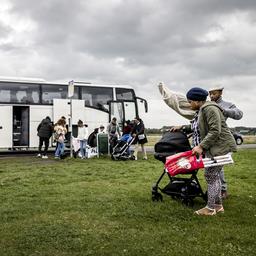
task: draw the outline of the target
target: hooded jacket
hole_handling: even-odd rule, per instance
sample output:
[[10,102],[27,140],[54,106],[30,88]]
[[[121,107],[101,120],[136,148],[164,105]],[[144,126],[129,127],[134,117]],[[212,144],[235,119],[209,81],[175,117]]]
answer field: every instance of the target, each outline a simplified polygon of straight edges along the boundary
[[51,121],[52,120],[48,117],[44,118],[46,119],[43,119],[37,128],[38,134],[38,136],[44,138],[48,138],[48,139],[52,136],[53,128]]
[[[222,110],[215,102],[206,101],[199,110],[198,118],[199,122],[199,128],[200,136],[201,140],[200,145],[208,155],[215,156],[223,155],[232,152],[236,151],[236,144],[234,138],[229,129],[226,123],[225,118],[223,115]],[[190,127],[189,126],[183,127],[187,129]]]

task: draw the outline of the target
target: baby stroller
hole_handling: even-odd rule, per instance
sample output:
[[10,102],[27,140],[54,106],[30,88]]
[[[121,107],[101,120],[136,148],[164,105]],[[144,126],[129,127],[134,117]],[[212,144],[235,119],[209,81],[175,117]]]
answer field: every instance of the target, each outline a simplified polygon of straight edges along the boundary
[[[163,136],[158,143],[155,144],[155,158],[165,163],[165,167],[162,174],[157,181],[152,187],[152,201],[162,201],[162,195],[159,191],[170,196],[174,199],[180,199],[183,204],[187,206],[193,206],[194,204],[193,199],[196,197],[201,197],[205,200],[207,200],[207,195],[202,190],[201,186],[197,177],[197,170],[182,172],[186,174],[190,175],[190,177],[175,177],[176,172],[175,175],[171,175],[167,167],[166,163],[166,159],[168,156],[172,156],[178,153],[187,151],[191,150],[187,135],[181,132],[166,132]],[[161,188],[159,186],[160,181],[161,181],[166,172],[169,178],[169,183],[165,187]]]
[[125,160],[132,159],[132,157],[130,153],[130,149],[129,149],[134,140],[134,138],[129,134],[125,134],[116,142],[118,143],[114,146],[113,151],[111,154],[111,158],[114,160]]

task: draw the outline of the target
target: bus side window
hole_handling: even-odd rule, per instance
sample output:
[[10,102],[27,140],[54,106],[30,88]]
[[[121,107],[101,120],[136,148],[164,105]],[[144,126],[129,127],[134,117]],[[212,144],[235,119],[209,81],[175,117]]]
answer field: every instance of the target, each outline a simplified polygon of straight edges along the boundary
[[17,91],[15,91],[11,90],[11,97],[10,101],[14,103],[17,103],[18,101],[17,95]]
[[11,93],[10,89],[6,89],[4,88],[0,90],[0,102],[6,102],[10,103],[11,99]]

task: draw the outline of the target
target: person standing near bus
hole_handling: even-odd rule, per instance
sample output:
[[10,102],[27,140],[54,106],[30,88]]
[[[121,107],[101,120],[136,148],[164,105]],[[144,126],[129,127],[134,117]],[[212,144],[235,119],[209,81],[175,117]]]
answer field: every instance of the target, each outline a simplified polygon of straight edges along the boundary
[[119,125],[117,123],[117,119],[114,117],[113,117],[107,128],[107,131],[109,135],[110,151],[111,154],[113,151],[114,146],[115,146],[118,139],[121,135]]
[[86,125],[84,125],[82,120],[79,120],[78,123],[78,135],[77,137],[80,143],[80,148],[81,158],[84,159],[86,158],[86,148],[88,136],[88,129]]
[[147,160],[147,155],[146,150],[144,145],[148,142],[145,132],[145,127],[143,122],[141,118],[137,117],[134,120],[134,124],[132,132],[132,135],[134,138],[133,144],[135,144],[135,149],[133,154],[134,158],[134,160],[137,160],[137,157],[139,145],[141,145],[142,152],[144,156],[143,159],[146,160]]
[[100,125],[99,130],[99,134],[105,134],[105,127],[102,125]]
[[[243,112],[239,109],[236,106],[236,105],[230,102],[225,101],[222,99],[222,95],[224,87],[223,87],[218,86],[214,87],[209,90],[209,94],[211,101],[215,102],[219,105],[226,120],[229,118],[231,118],[235,120],[240,120],[243,116]],[[227,188],[227,183],[224,174],[224,170],[223,167],[220,173],[221,185],[221,190],[222,198],[225,199],[228,197]]]
[[64,143],[65,139],[65,135],[67,132],[67,130],[65,126],[65,121],[63,119],[59,119],[57,123],[54,128],[55,134],[55,138],[57,142],[57,147],[55,153],[55,158],[59,160],[64,153],[65,145]]
[[[46,118],[41,121],[37,128],[37,134],[39,137],[39,151],[37,156],[40,157],[44,158],[42,159],[46,159],[48,158],[47,153],[49,145],[49,140],[52,135],[53,130],[53,126],[51,120],[49,116],[46,117]],[[44,143],[44,150],[42,153],[42,149]]]

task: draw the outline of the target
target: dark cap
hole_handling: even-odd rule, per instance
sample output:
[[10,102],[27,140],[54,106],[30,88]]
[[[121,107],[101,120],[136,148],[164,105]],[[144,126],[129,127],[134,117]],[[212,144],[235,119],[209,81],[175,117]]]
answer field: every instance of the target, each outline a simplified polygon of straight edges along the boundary
[[205,101],[208,95],[208,92],[207,91],[203,89],[198,87],[193,87],[195,88],[191,88],[187,93],[186,96],[188,100],[199,101]]

